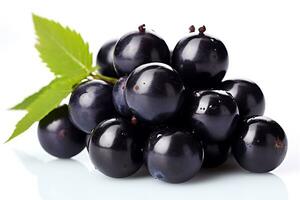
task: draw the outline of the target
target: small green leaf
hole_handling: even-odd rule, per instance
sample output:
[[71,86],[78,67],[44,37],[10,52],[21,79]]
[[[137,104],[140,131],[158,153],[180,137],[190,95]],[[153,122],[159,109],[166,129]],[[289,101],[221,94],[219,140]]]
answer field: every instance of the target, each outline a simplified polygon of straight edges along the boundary
[[71,78],[69,77],[57,78],[51,82],[48,86],[44,87],[42,92],[36,97],[35,101],[31,102],[26,108],[28,112],[17,124],[15,129],[13,133],[6,142],[11,140],[19,135],[25,131],[35,122],[40,120],[44,117],[51,111],[58,106],[63,99],[72,91],[72,87],[77,83],[84,78],[81,76]]
[[[60,104],[60,102],[72,92],[73,86],[92,74],[97,69],[92,66],[92,54],[90,53],[88,44],[84,42],[81,35],[67,27],[63,27],[58,23],[33,14],[33,21],[38,41],[36,47],[40,54],[41,59],[45,62],[50,70],[54,73],[56,78],[48,85],[44,87],[37,92],[26,98],[23,101],[12,108],[18,110],[27,110],[27,114],[18,122],[14,131],[6,142],[11,140],[25,131],[34,123],[40,120]],[[109,81],[113,82],[114,80],[107,77]]]
[[72,76],[80,74],[85,74],[87,75],[95,69],[92,66],[92,53],[89,52],[89,45],[85,43],[80,34],[72,30],[68,27],[64,27],[58,23],[53,21],[33,14],[33,20],[38,42],[36,45],[37,50],[39,51],[41,59],[45,62],[50,69],[55,75],[72,77]]
[[9,109],[14,110],[26,110],[29,105],[36,100],[39,96],[47,87],[48,86],[46,86],[42,88],[37,92],[31,95],[26,98],[20,103]]

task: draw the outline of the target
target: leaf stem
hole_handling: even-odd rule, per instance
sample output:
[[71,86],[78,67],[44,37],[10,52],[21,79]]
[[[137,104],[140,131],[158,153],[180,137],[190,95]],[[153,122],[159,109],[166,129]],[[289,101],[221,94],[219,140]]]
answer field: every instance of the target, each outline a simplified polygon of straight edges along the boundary
[[102,80],[112,84],[114,84],[118,81],[116,80],[118,79],[110,77],[102,75],[102,74],[96,72],[92,72],[93,73],[89,73],[91,74],[89,75],[95,79]]

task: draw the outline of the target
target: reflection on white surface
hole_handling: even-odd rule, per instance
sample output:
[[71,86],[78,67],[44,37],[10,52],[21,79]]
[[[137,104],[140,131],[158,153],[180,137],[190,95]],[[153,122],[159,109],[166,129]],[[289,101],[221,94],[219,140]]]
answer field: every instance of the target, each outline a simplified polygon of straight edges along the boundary
[[111,199],[169,199],[186,199],[190,197],[197,197],[197,199],[205,199],[256,200],[265,199],[280,200],[288,200],[288,194],[285,186],[280,178],[272,174],[252,174],[244,171],[237,167],[233,161],[229,161],[220,168],[212,170],[202,170],[200,174],[190,181],[183,184],[167,184],[154,179],[148,176],[146,170],[142,169],[135,175],[131,177],[123,179],[113,179],[102,175],[95,170],[89,170],[86,166],[75,160],[55,160],[48,162],[43,162],[34,157],[25,154],[21,152],[15,152],[17,156],[27,170],[38,178],[38,188],[41,198],[47,200],[56,200],[61,199],[66,200]]

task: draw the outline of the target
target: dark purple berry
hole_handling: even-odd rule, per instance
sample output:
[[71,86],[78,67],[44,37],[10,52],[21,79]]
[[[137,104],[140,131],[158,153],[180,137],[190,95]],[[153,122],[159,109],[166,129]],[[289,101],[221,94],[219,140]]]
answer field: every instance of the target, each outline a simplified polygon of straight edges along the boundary
[[249,171],[257,173],[263,173],[271,171],[280,165],[284,159],[287,151],[288,144],[286,136],[284,131],[278,123],[273,120],[266,117],[261,116],[257,116],[246,119],[242,125],[240,130],[232,146],[232,151],[235,158],[240,165],[240,166]]
[[113,86],[103,81],[99,80],[95,80],[89,81],[83,83],[76,87],[72,94],[70,98],[69,104],[69,108],[70,118],[74,125],[84,132],[89,133],[102,121],[110,118],[114,116],[115,114],[114,106],[112,100],[112,92]]
[[116,110],[121,116],[126,117],[131,117],[131,113],[126,101],[125,96],[125,89],[127,77],[121,77],[116,83],[113,88],[113,102]]
[[[210,36],[204,34],[205,28],[204,26],[199,29],[199,33],[194,33],[187,36],[180,40],[173,51],[172,56],[172,65],[178,72],[182,77],[184,82],[187,87],[204,89],[208,89],[218,84],[222,80],[226,73],[228,66],[228,54],[225,45],[219,40]],[[192,29],[191,32],[195,32]]]
[[169,66],[161,63],[150,63],[141,66],[134,70],[130,75],[127,80],[126,84],[125,97],[128,105],[134,116],[139,120],[152,123],[161,123],[176,115],[182,104],[185,89],[181,80],[177,72]]
[[164,40],[155,33],[146,30],[143,24],[142,26],[139,27],[139,31],[135,31],[127,34],[121,37],[117,43],[115,47],[114,56],[114,66],[116,71],[119,76],[129,75],[134,69],[143,64],[154,62],[160,62],[164,63],[169,64],[170,60],[170,52],[168,47]]
[[162,129],[155,131],[150,137],[147,148],[146,161],[148,169],[151,175],[156,178],[163,181],[173,183],[179,183],[187,181],[197,174],[201,167],[203,159],[203,149],[201,143],[196,139],[192,133],[186,131],[178,130],[167,128],[162,128]]
[[126,121],[122,119],[111,119],[102,122],[94,129],[88,144],[90,158],[95,167],[104,174],[108,176],[117,178],[126,177],[131,175],[137,171],[141,166],[143,162],[142,144],[139,135],[143,133],[133,125]]
[[114,68],[113,61],[113,56],[116,42],[118,41],[116,40],[112,40],[104,44],[103,45],[100,49],[97,55],[97,65],[100,66],[99,72],[104,75],[106,76],[113,77],[117,77],[117,75]]
[[69,158],[74,156],[81,152],[85,148],[86,134],[78,129],[73,125],[69,119],[68,108],[66,104],[62,106],[57,108],[52,111],[47,115],[39,122],[38,129],[38,138],[41,145],[45,151],[54,156],[60,158]]
[[230,140],[237,126],[239,118],[239,113],[237,105],[235,101],[232,96],[224,91],[216,90],[203,90],[205,91],[194,92],[194,99],[189,108],[190,112],[190,121],[191,125],[200,135],[204,142],[211,143],[217,143],[226,141]]
[[229,155],[230,146],[231,146],[230,142],[226,142],[213,143],[203,142],[204,154],[203,168],[212,168],[217,167],[223,164],[227,159]]
[[220,88],[219,86],[220,89],[228,91],[234,98],[239,108],[240,114],[243,117],[250,117],[256,115],[262,115],[264,114],[265,106],[265,99],[263,94],[261,90],[258,85],[251,81],[237,79],[235,80],[227,80],[221,83]]

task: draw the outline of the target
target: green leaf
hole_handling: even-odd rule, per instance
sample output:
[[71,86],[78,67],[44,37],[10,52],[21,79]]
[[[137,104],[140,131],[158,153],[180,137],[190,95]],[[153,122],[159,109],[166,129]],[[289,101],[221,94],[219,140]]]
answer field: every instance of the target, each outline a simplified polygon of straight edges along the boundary
[[[58,23],[53,21],[33,14],[33,21],[38,41],[36,47],[40,54],[41,59],[45,62],[50,70],[54,73],[56,78],[48,85],[44,87],[37,92],[26,98],[23,101],[12,108],[18,110],[27,110],[27,114],[18,122],[14,131],[6,142],[11,140],[24,132],[34,123],[40,120],[60,104],[62,100],[72,92],[73,86],[77,84],[88,76],[92,75],[96,68],[92,66],[92,54],[90,53],[88,44],[84,42],[81,35],[67,27],[63,27]],[[106,78],[112,82],[116,80],[106,77]]]
[[41,58],[47,65],[54,74],[60,76],[67,76],[71,77],[75,75],[81,74],[85,74],[87,75],[95,69],[92,66],[92,53],[89,52],[89,45],[85,43],[80,34],[72,30],[68,27],[64,27],[58,23],[53,21],[33,14],[33,20],[38,41],[36,48],[38,49]]
[[14,110],[26,110],[29,105],[37,99],[40,95],[47,87],[48,86],[46,86],[42,88],[37,92],[31,95],[26,98],[20,103],[9,109]]
[[[58,23],[53,21],[33,14],[33,20],[35,27],[36,33],[38,38],[38,42],[36,45],[37,49],[40,53],[40,56],[50,69],[56,76],[65,77],[71,77],[79,75],[86,77],[92,72],[96,70],[96,68],[92,66],[92,55],[89,51],[89,47],[87,43],[85,43],[80,35],[74,31],[67,27],[65,28]],[[26,110],[28,106],[38,98],[40,94],[44,91],[45,87],[33,94],[26,98],[20,103],[10,109],[17,110]],[[109,82],[111,80],[108,78]]]
[[84,77],[80,76],[71,78],[69,77],[57,78],[50,83],[50,84],[42,89],[43,91],[36,97],[34,101],[27,105],[27,109],[28,113],[18,122],[15,129],[13,133],[6,142],[11,140],[19,135],[28,129],[31,125],[40,120],[44,117],[51,111],[59,105],[60,103],[72,90],[73,85],[77,84]]

